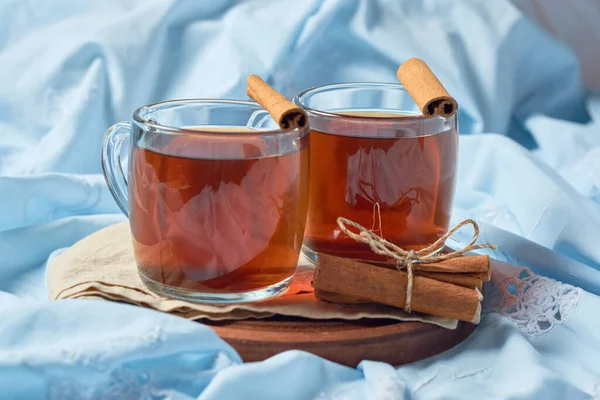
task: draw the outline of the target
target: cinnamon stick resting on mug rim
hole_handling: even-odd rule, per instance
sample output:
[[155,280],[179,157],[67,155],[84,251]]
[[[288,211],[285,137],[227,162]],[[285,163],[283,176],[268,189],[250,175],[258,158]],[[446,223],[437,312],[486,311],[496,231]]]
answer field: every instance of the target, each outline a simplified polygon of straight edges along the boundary
[[399,80],[420,109],[426,118],[431,118],[439,114],[443,117],[447,118],[455,114],[458,108],[457,102],[446,90],[424,61],[417,58],[411,58],[403,63],[397,70],[397,76]]
[[246,90],[246,94],[261,105],[265,109],[269,112],[272,117],[282,129],[303,128],[308,122],[308,118],[303,109],[294,104],[274,89],[258,76],[253,74],[247,78],[247,82],[248,86]]

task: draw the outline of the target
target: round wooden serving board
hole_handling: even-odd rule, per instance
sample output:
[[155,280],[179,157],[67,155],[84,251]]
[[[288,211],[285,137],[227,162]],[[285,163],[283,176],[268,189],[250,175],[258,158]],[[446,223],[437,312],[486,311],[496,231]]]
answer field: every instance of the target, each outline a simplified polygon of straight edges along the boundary
[[201,321],[213,328],[219,336],[235,348],[245,362],[261,361],[282,352],[295,349],[312,353],[324,358],[354,368],[361,360],[369,360],[385,362],[395,366],[424,359],[450,349],[461,342],[473,332],[477,325],[459,321],[457,330],[448,330],[434,325],[417,322],[403,322],[392,320],[363,319],[355,321],[331,320],[321,321],[279,316],[267,319],[232,321]]

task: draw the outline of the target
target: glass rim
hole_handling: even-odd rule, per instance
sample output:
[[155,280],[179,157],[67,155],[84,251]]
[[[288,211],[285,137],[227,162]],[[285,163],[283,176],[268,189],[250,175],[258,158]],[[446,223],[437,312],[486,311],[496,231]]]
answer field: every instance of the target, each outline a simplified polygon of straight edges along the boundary
[[[295,104],[303,108],[307,113],[312,114],[318,117],[329,118],[340,118],[358,121],[379,120],[383,118],[375,116],[353,115],[348,115],[325,111],[309,107],[302,101],[303,97],[309,94],[331,91],[341,89],[363,88],[386,89],[398,90],[408,94],[403,85],[399,83],[383,82],[349,82],[345,83],[337,83],[317,86],[305,89],[297,93],[292,100]],[[408,118],[404,115],[393,117],[386,116],[384,120],[399,123],[408,123],[413,124],[419,121],[447,121],[457,118],[457,113],[445,118],[439,114],[431,118],[427,118],[422,114],[414,113]]]
[[[139,107],[133,112],[132,119],[140,127],[145,126],[161,132],[173,134],[209,136],[223,136],[225,133],[229,137],[258,137],[284,135],[292,134],[296,132],[300,134],[304,131],[308,132],[309,124],[304,127],[299,127],[284,129],[283,128],[262,130],[252,130],[240,132],[216,131],[202,130],[202,125],[198,125],[198,129],[189,129],[181,127],[160,124],[146,120],[142,116],[144,112],[151,108],[156,107],[158,112],[173,107],[192,104],[204,105],[213,103],[214,104],[241,106],[250,106],[254,108],[261,109],[268,113],[260,104],[254,101],[231,99],[205,98],[192,98],[188,99],[182,99],[168,100],[149,104]],[[236,127],[234,124],[230,127]]]

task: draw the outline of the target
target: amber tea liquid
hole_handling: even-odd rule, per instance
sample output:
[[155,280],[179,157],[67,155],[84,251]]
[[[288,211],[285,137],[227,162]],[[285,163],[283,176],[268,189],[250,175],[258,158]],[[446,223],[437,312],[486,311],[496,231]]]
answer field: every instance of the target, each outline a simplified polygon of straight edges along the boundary
[[303,237],[307,204],[308,148],[277,156],[261,156],[260,145],[242,144],[239,154],[231,154],[220,159],[189,157],[172,155],[183,152],[202,154],[201,148],[193,152],[195,144],[187,137],[176,137],[158,151],[138,147],[133,150],[131,162],[130,201],[134,251],[140,272],[145,278],[173,287],[204,292],[245,292],[267,287],[281,282],[294,274]]
[[[455,129],[432,135],[417,135],[410,137],[396,137],[391,117],[420,118],[398,114],[383,114],[375,112],[344,112],[340,114],[366,118],[377,118],[377,127],[357,129],[355,125],[338,120],[329,120],[321,130],[310,130],[311,164],[309,191],[309,206],[304,245],[312,251],[367,260],[380,258],[373,254],[367,245],[355,242],[340,231],[335,219],[342,216],[373,230],[384,238],[405,249],[420,249],[433,242],[448,229],[454,192],[458,138]],[[379,121],[388,117],[389,123]]]

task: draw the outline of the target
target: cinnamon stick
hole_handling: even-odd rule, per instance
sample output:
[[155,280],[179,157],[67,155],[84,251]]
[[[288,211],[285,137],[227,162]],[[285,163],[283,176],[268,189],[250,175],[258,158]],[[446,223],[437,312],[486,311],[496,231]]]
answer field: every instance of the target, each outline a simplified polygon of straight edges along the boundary
[[487,273],[490,268],[489,255],[478,255],[476,256],[462,256],[434,263],[419,263],[416,268],[420,271],[429,272],[458,273]]
[[[442,282],[449,283],[466,288],[477,289],[482,293],[483,287],[483,282],[479,277],[467,274],[455,274],[433,273],[416,273],[416,275]],[[340,303],[364,303],[368,301],[354,297],[345,296],[330,292],[319,290],[315,290],[316,296],[329,301]]]
[[450,283],[455,285],[473,289],[477,289],[481,291],[483,287],[483,281],[479,276],[468,274],[453,274],[437,273],[419,272],[415,272],[415,276],[421,276],[427,278],[434,279],[441,282]]
[[458,106],[455,100],[446,90],[438,79],[429,68],[424,61],[417,58],[411,58],[403,63],[397,70],[397,77],[412,98],[421,110],[425,117],[430,118],[438,114],[446,118],[456,113]]
[[302,128],[308,124],[308,118],[304,110],[291,102],[269,85],[257,75],[250,75],[247,79],[248,86],[246,90],[247,95],[260,104],[265,109],[266,109],[282,129]]
[[450,283],[455,285],[473,289],[477,289],[481,291],[483,286],[483,280],[478,276],[473,275],[469,274],[453,274],[430,272],[415,272],[415,276],[421,276],[427,278],[436,280],[441,282]]
[[[317,293],[334,293],[339,296],[343,296],[403,308],[406,304],[406,290],[408,279],[406,272],[383,268],[349,259],[320,254],[313,283]],[[412,310],[436,316],[452,318],[469,322],[478,323],[481,311],[481,294],[476,290],[455,285],[420,276],[414,276],[413,281],[411,306]]]
[[[434,263],[422,263],[414,264],[415,271],[428,272],[441,272],[451,274],[462,274],[467,273],[487,276],[490,269],[489,255],[477,255],[475,256],[462,256]],[[381,262],[377,261],[362,261],[364,262],[389,268],[396,268],[396,264],[392,261]]]
[[[460,263],[456,263],[452,259],[440,262],[441,266],[436,266],[433,264],[417,264],[413,267],[415,275],[421,276],[465,287],[481,289],[484,282],[489,281],[491,277],[489,266],[489,256],[462,256],[467,259]],[[357,259],[357,261],[385,268],[393,269],[397,269],[396,264],[391,262],[366,261]],[[481,270],[486,263],[488,267],[487,271],[467,273],[459,272],[462,265],[467,265],[466,270]],[[430,272],[430,267],[435,272]],[[420,268],[424,265],[424,270]],[[441,270],[445,272],[438,272]]]

